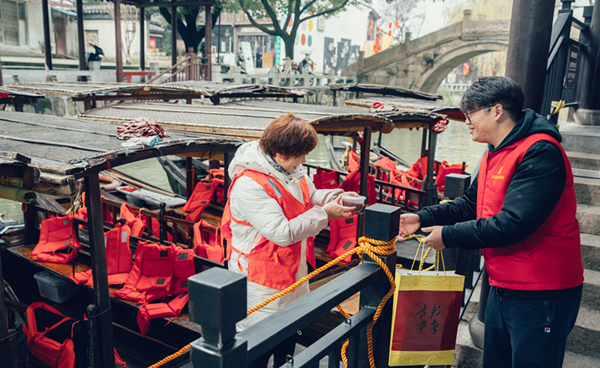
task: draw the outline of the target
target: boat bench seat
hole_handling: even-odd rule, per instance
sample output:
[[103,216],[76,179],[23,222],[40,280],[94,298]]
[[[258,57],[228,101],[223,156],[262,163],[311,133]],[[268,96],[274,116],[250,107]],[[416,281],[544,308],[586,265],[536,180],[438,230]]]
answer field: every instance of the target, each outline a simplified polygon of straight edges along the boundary
[[[22,245],[20,246],[12,247],[8,249],[11,253],[20,258],[30,262],[42,269],[60,277],[68,278],[73,272],[73,262],[65,264],[60,264],[49,262],[41,262],[33,260],[32,251],[35,245]],[[179,316],[175,317],[171,322],[177,325],[198,333],[201,333],[201,327],[198,325],[189,321],[189,316],[187,312],[182,312]],[[142,305],[135,302],[115,297],[113,295],[118,288],[113,287],[109,287],[110,296],[112,301],[137,310]],[[89,270],[90,266],[76,260],[75,261],[75,272],[84,272]],[[83,284],[79,286],[91,291],[92,288]],[[165,317],[164,320],[169,321],[172,317]]]

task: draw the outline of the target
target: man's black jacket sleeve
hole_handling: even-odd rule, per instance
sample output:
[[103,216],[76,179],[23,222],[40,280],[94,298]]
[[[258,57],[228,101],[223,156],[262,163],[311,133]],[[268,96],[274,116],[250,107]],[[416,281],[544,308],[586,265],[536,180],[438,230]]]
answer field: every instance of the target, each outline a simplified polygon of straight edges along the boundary
[[[508,188],[503,205],[499,213],[487,219],[476,219],[477,191],[477,178],[469,187],[464,196],[445,204],[428,207],[418,213],[422,227],[437,225],[445,225],[442,231],[442,238],[447,248],[458,247],[471,249],[492,248],[510,245],[523,240],[530,236],[548,217],[556,205],[565,188],[566,178],[566,170],[560,149],[549,141],[539,141],[530,147],[519,164]],[[482,159],[487,159],[487,155]]]

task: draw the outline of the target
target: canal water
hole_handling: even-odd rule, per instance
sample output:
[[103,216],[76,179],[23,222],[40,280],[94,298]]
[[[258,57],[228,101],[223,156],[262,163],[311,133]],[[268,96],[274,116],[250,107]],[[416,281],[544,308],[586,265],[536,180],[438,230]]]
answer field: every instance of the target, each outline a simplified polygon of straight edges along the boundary
[[[441,161],[445,160],[452,164],[465,162],[468,166],[467,171],[473,169],[481,156],[485,148],[484,144],[473,142],[469,130],[463,122],[450,121],[446,130],[438,136],[436,151],[436,160]],[[419,159],[422,139],[422,130],[397,129],[390,133],[382,136],[382,145],[398,155],[408,162],[414,162]],[[116,169],[167,190],[170,190],[166,174],[156,159],[151,159],[121,166]],[[329,168],[329,162],[324,139],[321,135],[319,144],[316,149],[307,156],[307,163]],[[0,199],[0,213],[11,219],[22,221],[21,203]],[[337,147],[341,141],[349,141],[349,138],[336,137],[334,141]],[[377,134],[374,134],[372,140],[377,141]]]

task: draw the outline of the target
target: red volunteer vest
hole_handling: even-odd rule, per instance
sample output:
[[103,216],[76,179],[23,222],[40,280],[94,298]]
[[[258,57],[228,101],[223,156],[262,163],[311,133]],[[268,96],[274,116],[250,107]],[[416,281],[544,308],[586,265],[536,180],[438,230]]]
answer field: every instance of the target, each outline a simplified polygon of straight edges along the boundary
[[[248,257],[248,274],[247,279],[261,285],[281,290],[285,289],[294,283],[301,257],[301,241],[287,246],[280,246],[271,242],[262,236],[256,246],[247,254],[240,252],[231,245],[231,236],[230,221],[247,226],[253,226],[248,222],[243,222],[235,219],[231,214],[228,201],[223,212],[222,223],[222,234],[227,240],[229,256],[232,249]],[[309,188],[304,177],[300,180],[303,196],[303,203],[300,202],[283,187],[278,181],[267,175],[253,170],[246,170],[235,177],[230,187],[228,197],[238,178],[244,175],[256,181],[281,207],[285,216],[289,220],[298,216],[311,208]],[[308,238],[306,259],[313,267],[315,266],[314,245],[313,238]]]
[[[579,225],[576,219],[576,201],[571,167],[564,151],[559,143],[547,134],[534,134],[492,154],[488,153],[480,165],[478,180],[477,207],[477,218],[489,218],[501,211],[506,193],[517,168],[527,150],[536,142],[543,140],[554,143],[561,150],[566,171],[566,183],[565,188],[555,208],[543,224],[531,235],[521,242],[498,248],[483,249],[487,271],[492,286],[517,290],[552,290],[572,288],[581,285],[583,281],[583,270],[581,258]],[[524,198],[524,206],[537,204],[529,202]]]

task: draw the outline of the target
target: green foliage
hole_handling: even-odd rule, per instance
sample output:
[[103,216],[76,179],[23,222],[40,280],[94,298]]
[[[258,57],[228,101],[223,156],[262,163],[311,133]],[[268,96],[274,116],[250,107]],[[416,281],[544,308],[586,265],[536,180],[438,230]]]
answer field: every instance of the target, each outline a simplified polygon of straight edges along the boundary
[[[242,10],[248,18],[251,24],[268,34],[281,37],[284,43],[287,57],[294,59],[294,42],[298,28],[301,23],[309,19],[324,16],[326,17],[334,15],[344,10],[347,5],[362,4],[370,4],[371,0],[271,0],[235,0],[237,3],[237,9]],[[257,20],[268,18],[272,21],[272,27],[268,27],[263,24],[259,24]],[[385,0],[389,2],[393,0]]]

